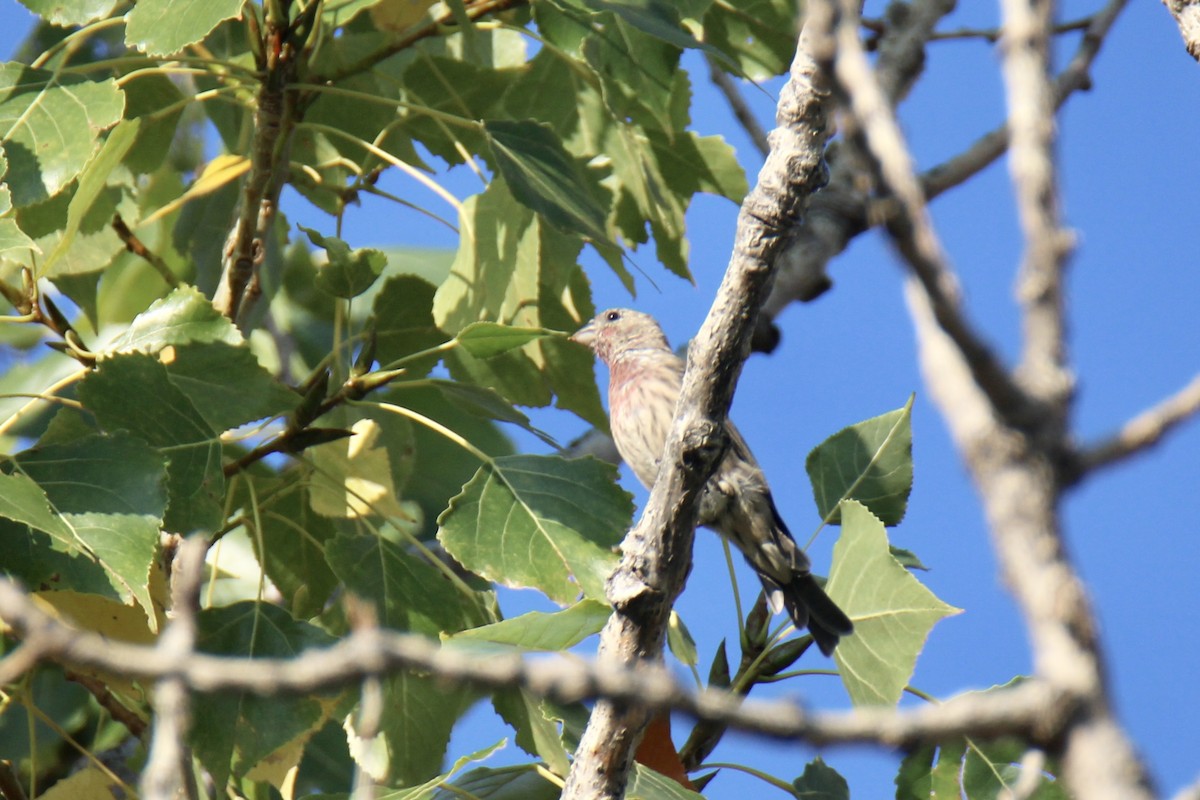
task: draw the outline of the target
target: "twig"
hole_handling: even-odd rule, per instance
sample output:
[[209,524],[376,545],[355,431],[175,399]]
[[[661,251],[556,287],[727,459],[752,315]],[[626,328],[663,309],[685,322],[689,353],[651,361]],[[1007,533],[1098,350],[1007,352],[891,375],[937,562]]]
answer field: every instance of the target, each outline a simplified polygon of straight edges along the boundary
[[11,762],[6,759],[0,761],[0,794],[6,800],[27,800],[26,794],[12,768]]
[[766,157],[770,150],[766,133],[732,80],[711,55],[706,57],[710,72],[710,79],[726,99],[737,120],[762,156]]
[[1004,29],[1002,67],[1007,94],[1010,137],[1009,164],[1025,246],[1016,294],[1022,306],[1023,349],[1016,375],[1026,391],[1049,413],[1038,416],[1038,427],[1054,426],[1048,434],[1061,441],[1075,381],[1067,367],[1063,274],[1074,239],[1062,228],[1054,148],[1055,140],[1054,100],[1049,68],[1050,33],[1053,5],[1049,0],[1003,0]]
[[[1001,30],[997,28],[986,29],[962,27],[957,29],[945,31],[934,31],[930,37],[930,41],[940,41],[966,39],[982,39],[992,43],[997,42],[1001,36]],[[1053,34],[1058,35],[1086,29],[1092,22],[1094,15],[1089,16],[1071,21],[1055,24],[1052,29]],[[885,20],[863,18],[862,23],[863,27],[876,33],[883,33],[889,28]]]
[[186,668],[195,656],[196,619],[207,544],[203,536],[193,536],[183,542],[176,553],[173,563],[172,609],[174,618],[164,631],[153,650],[163,669],[153,692],[155,713],[148,759],[141,776],[141,793],[146,800],[174,800],[182,789],[189,798],[195,798],[194,782],[190,778],[190,757],[185,743],[191,720],[189,682],[185,675]]
[[1078,454],[1073,483],[1095,470],[1126,459],[1152,447],[1177,426],[1200,414],[1200,373],[1176,393],[1138,415],[1128,422],[1113,436],[1097,444],[1081,449]]
[[111,226],[125,246],[126,250],[143,259],[154,269],[169,287],[174,288],[178,287],[182,282],[171,270],[164,260],[148,248],[127,225],[119,213],[114,215]]
[[[740,730],[823,745],[872,742],[898,748],[951,740],[965,735],[985,739],[1017,734],[1037,742],[1051,740],[1071,719],[1078,705],[1071,696],[1037,680],[1028,680],[1009,690],[985,693],[970,692],[943,702],[908,710],[864,707],[847,712],[811,713],[792,700],[753,701],[723,690],[709,689],[695,692],[661,664],[620,665],[611,661],[588,661],[569,656],[529,659],[516,652],[483,654],[419,635],[369,628],[356,630],[328,649],[307,650],[292,658],[238,658],[194,652],[181,662],[161,645],[149,646],[116,641],[72,628],[43,612],[8,579],[0,579],[0,616],[16,628],[40,657],[69,665],[103,669],[141,680],[178,680],[195,692],[231,691],[263,695],[306,694],[360,683],[365,679],[406,669],[434,674],[446,680],[489,689],[520,687],[535,695],[568,704],[601,697],[653,711],[678,710],[697,719],[718,722]],[[0,676],[13,676],[7,659],[0,662]]]

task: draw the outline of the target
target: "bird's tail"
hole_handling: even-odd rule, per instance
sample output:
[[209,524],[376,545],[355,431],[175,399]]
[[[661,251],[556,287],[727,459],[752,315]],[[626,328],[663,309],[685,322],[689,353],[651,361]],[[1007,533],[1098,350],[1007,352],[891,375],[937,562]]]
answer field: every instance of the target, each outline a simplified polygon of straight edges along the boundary
[[783,603],[797,627],[802,628],[806,625],[822,653],[827,656],[832,655],[841,637],[850,635],[854,628],[852,621],[825,592],[814,576],[807,572],[796,576],[788,585],[776,587],[782,594]]

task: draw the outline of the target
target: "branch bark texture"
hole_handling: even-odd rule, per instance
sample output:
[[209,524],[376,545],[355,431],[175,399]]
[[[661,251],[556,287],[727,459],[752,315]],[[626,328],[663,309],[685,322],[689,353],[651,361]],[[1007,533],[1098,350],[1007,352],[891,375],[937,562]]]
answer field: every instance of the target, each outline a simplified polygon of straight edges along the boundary
[[[601,635],[600,661],[633,667],[660,659],[667,619],[689,571],[699,493],[717,465],[727,444],[719,438],[741,367],[748,352],[758,312],[770,288],[776,259],[785,247],[809,196],[824,184],[827,177],[823,157],[829,130],[827,82],[810,50],[811,29],[824,23],[809,17],[777,109],[776,128],[770,135],[771,150],[754,188],[741,205],[732,257],[707,319],[689,348],[687,369],[673,427],[662,461],[663,465],[643,515],[624,541],[622,562],[609,581],[608,596],[615,610]],[[565,800],[622,798],[636,748],[650,713],[644,704],[603,700],[597,703],[580,744],[563,793]]]

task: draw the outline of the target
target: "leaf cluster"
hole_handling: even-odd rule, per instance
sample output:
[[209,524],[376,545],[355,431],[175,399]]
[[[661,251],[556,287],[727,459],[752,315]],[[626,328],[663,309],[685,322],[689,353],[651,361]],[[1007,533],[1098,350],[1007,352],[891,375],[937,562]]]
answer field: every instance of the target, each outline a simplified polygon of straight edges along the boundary
[[[175,3],[164,0],[22,0],[40,19],[19,61],[0,65],[0,291],[11,308],[0,331],[0,568],[61,619],[120,641],[155,643],[171,616],[171,560],[180,537],[202,536],[209,544],[196,647],[210,653],[263,659],[328,646],[370,611],[371,623],[491,651],[567,651],[600,629],[608,615],[603,585],[634,509],[606,463],[517,452],[500,422],[554,445],[521,409],[554,406],[605,427],[589,354],[562,337],[594,312],[580,254],[588,247],[632,289],[628,253],[653,240],[655,260],[689,278],[685,213],[697,192],[741,200],[746,177],[725,140],[693,132],[684,50],[702,51],[736,74],[757,79],[784,71],[793,51],[794,5],[780,0],[425,2],[406,0],[284,0]],[[442,770],[452,732],[481,694],[422,674],[398,673],[379,680],[386,715],[372,720],[358,690],[274,699],[224,693],[195,701],[189,748],[218,795],[247,796],[346,791],[357,769],[406,796],[555,796],[587,713],[512,689],[489,699],[536,766],[464,768],[492,754],[481,750]],[[855,620],[858,633],[838,650],[838,666],[854,703],[897,703],[930,627],[955,609],[932,597],[891,553],[884,526],[899,523],[912,480],[908,406],[834,436],[809,457],[820,525],[842,525],[827,590]],[[71,797],[137,794],[125,776],[98,764],[112,752],[128,766],[144,760],[151,688],[117,676],[41,669],[0,690],[0,757],[16,763],[32,797],[49,783]],[[743,625],[744,659],[734,675],[719,653],[709,682],[743,692],[785,676],[808,642],[770,632],[762,614]],[[446,228],[458,244],[448,249],[356,247],[339,237],[344,217],[363,201],[393,204],[402,241],[427,224]],[[496,587],[531,588],[561,609],[505,618]],[[636,771],[630,797],[693,796],[648,767]],[[213,305],[243,259],[250,263],[250,307]],[[460,201],[445,187],[451,168],[475,170],[482,190]],[[303,206],[324,224],[291,225],[283,201]],[[692,666],[699,660],[681,624],[672,649]],[[413,181],[398,192],[381,178],[395,173]],[[420,204],[430,189],[451,211]],[[65,778],[76,759],[90,765]]]

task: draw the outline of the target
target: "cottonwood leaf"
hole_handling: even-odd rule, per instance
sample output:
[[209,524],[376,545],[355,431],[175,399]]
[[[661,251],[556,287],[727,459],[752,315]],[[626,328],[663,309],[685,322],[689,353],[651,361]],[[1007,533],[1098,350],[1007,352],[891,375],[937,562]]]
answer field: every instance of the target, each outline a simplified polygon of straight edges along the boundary
[[310,480],[310,506],[314,512],[326,517],[348,519],[382,515],[403,518],[407,516],[398,499],[387,449],[378,445],[381,429],[379,423],[369,419],[359,419],[353,427],[354,436],[309,448],[307,453],[315,469]]
[[856,625],[853,635],[843,638],[834,654],[843,682],[855,705],[896,705],[913,671],[916,660],[932,627],[941,619],[962,612],[937,598],[890,554],[885,526],[862,504],[852,500],[841,503],[842,533],[834,549],[833,563],[826,590]]
[[561,796],[562,788],[543,776],[537,765],[527,764],[501,768],[479,767],[468,772],[447,787],[439,788],[433,796],[433,800],[459,800],[464,797],[477,798],[481,800],[555,800]]
[[592,459],[567,460],[549,456],[516,455],[498,458],[480,468],[439,519],[438,539],[464,566],[492,581],[513,587],[537,588],[559,604],[571,603],[582,592],[590,598],[604,598],[604,581],[617,562],[613,550],[628,529],[632,513],[631,497],[616,485],[614,467]]
[[485,642],[512,646],[527,650],[548,651],[561,651],[566,650],[601,630],[612,612],[611,607],[606,603],[590,599],[585,599],[560,611],[550,613],[542,612],[532,612],[513,618],[465,630],[451,636],[450,641]]
[[533,434],[551,446],[557,448],[558,444],[550,435],[533,426],[528,417],[497,392],[491,388],[458,382],[432,379],[429,383],[437,388],[451,403],[473,414],[490,419],[514,424]]
[[117,0],[20,0],[22,5],[52,24],[63,27],[81,25],[107,16],[116,5]]
[[139,351],[155,353],[165,346],[193,343],[223,342],[230,345],[241,345],[244,340],[237,328],[214,308],[211,302],[195,287],[186,286],[175,290],[136,316],[124,333],[115,339],[110,349],[113,353]]
[[383,272],[389,262],[383,251],[367,248],[352,249],[342,240],[335,237],[327,237],[310,228],[299,226],[313,244],[325,250],[328,259],[327,263],[319,267],[315,281],[318,288],[336,297],[350,299],[364,293]]
[[140,0],[126,15],[125,43],[153,56],[164,56],[174,54],[188,45],[201,41],[223,21],[240,15],[245,0]]
[[819,514],[832,524],[839,524],[839,503],[844,500],[859,501],[887,525],[897,525],[905,514],[913,478],[911,420],[912,397],[909,401],[901,408],[848,427],[830,437],[811,451],[806,462]]
[[99,135],[120,121],[124,106],[123,96],[114,79],[94,80],[80,76],[39,70],[17,63],[0,63],[0,131],[9,167],[6,177],[15,204],[19,207],[40,202],[56,195],[78,176],[100,147]]
[[[23,509],[21,521],[49,534],[54,550],[77,560],[99,564],[120,601],[139,603],[153,629],[157,628],[157,615],[150,587],[150,576],[158,551],[159,530],[168,497],[164,488],[165,459],[144,442],[123,433],[108,436],[96,434],[67,442],[35,447],[18,454],[15,460],[24,476],[38,486],[42,500],[33,495],[26,480],[8,481],[6,488],[17,490],[12,498]],[[42,564],[52,564],[54,556],[38,553],[36,541],[28,555],[35,561],[24,566],[33,576]],[[55,588],[91,591],[96,587],[75,584],[69,580]],[[39,506],[45,501],[53,511],[48,520]]]
[[461,330],[455,337],[461,347],[476,358],[489,358],[521,347],[528,343],[554,334],[550,331],[538,328],[512,326],[489,322],[477,322],[469,325]]
[[[905,756],[895,779],[897,800],[958,800],[962,798],[988,798],[1008,796],[1020,786],[1028,785],[1028,777],[1023,774],[1029,767],[1020,763],[1030,748],[1028,743],[1009,738],[989,741],[962,738],[933,745],[924,745],[913,750]],[[1040,767],[1040,776],[1034,779],[1032,793],[1025,796],[1039,800],[1064,800],[1069,796],[1057,780],[1060,765],[1051,758]],[[1024,679],[1017,678],[1005,684],[969,694],[1001,693],[1009,690]]]
[[[337,693],[321,695],[258,696],[248,693],[224,692],[206,696],[203,702],[194,704],[190,740],[195,753],[212,775],[215,785],[224,786],[230,775],[242,776],[297,737],[324,724]],[[313,625],[293,619],[286,611],[268,603],[244,601],[232,605],[201,610],[197,620],[197,649],[208,654],[249,658],[293,658],[306,649],[327,648],[336,641],[330,635]]]
[[504,177],[514,197],[527,207],[543,215],[547,220],[565,230],[577,232],[595,241],[607,242],[606,213],[594,196],[590,180],[567,151],[558,137],[549,127],[531,120],[514,121],[494,120],[484,124],[497,169]]
[[827,764],[819,756],[806,765],[803,774],[792,782],[798,797],[804,800],[850,800],[850,793],[847,781],[843,776]]

